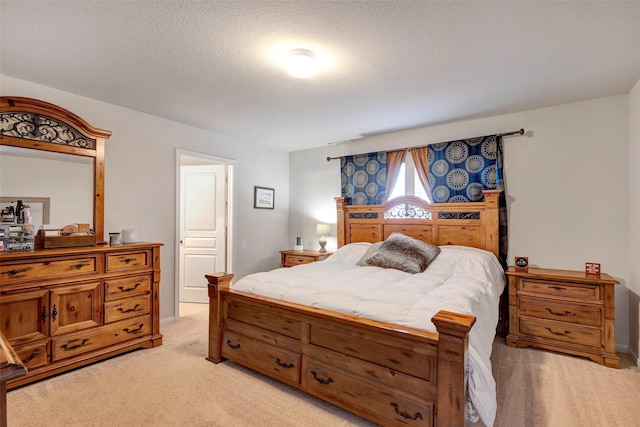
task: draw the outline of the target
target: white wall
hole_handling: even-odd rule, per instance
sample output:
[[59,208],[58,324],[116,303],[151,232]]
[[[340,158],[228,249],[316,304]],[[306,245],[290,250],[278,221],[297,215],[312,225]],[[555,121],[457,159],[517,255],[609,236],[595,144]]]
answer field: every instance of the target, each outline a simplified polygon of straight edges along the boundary
[[[161,242],[165,245],[161,251],[161,266],[162,270],[160,314],[162,321],[170,321],[174,316],[174,287],[176,246],[175,237],[175,198],[176,148],[193,151],[235,160],[236,213],[235,218],[235,275],[242,276],[252,272],[274,268],[279,265],[279,250],[287,247],[289,204],[289,164],[288,153],[261,148],[251,142],[241,141],[222,135],[77,95],[2,75],[0,79],[0,90],[2,95],[31,97],[56,104],[78,115],[94,126],[112,131],[112,135],[106,144],[105,177],[105,232],[116,231],[126,228],[136,228],[139,241]],[[253,209],[253,185],[276,188],[276,202],[274,210]]]
[[629,282],[630,296],[629,300],[630,332],[630,350],[640,365],[640,260],[640,216],[640,169],[637,164],[640,157],[640,79],[628,95],[628,115],[629,151],[628,155],[629,163],[629,228],[628,232],[629,240],[629,259],[630,273]]
[[[289,238],[304,232],[305,241],[314,241],[313,225],[319,215],[335,210],[333,197],[340,195],[339,160],[327,162],[326,157],[400,148],[516,130],[524,128],[529,136],[505,138],[505,167],[509,208],[509,260],[517,255],[528,256],[532,266],[551,268],[583,270],[585,261],[601,262],[602,270],[622,282],[616,289],[616,341],[618,349],[626,351],[629,337],[627,228],[628,208],[628,152],[627,97],[623,95],[493,117],[458,122],[392,133],[359,140],[346,144],[290,153],[291,226]],[[335,224],[335,213],[331,222]]]

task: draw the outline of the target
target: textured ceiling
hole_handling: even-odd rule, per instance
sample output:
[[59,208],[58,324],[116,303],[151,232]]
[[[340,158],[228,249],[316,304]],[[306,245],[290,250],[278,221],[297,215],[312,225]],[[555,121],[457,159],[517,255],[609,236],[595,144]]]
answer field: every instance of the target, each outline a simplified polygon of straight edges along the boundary
[[[613,95],[626,94],[640,78],[640,2],[518,2],[287,1],[104,1],[0,1],[1,73],[232,136],[236,139],[289,152],[396,130],[524,110]],[[296,47],[314,50],[324,65],[318,74],[307,81],[286,76],[280,61],[286,52]]]

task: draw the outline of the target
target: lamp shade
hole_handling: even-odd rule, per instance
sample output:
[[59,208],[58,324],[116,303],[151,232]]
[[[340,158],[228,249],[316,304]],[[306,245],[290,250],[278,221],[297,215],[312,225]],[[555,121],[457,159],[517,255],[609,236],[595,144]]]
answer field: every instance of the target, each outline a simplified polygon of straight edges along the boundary
[[330,225],[328,224],[317,224],[316,227],[316,235],[321,236],[325,236],[329,234],[330,232]]

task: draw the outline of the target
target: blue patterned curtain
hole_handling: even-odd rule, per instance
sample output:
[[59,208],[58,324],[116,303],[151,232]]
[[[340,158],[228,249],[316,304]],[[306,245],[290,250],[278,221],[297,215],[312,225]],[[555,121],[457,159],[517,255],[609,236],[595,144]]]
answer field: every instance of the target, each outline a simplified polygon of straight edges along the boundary
[[505,192],[505,181],[503,167],[503,156],[502,137],[498,135],[489,135],[480,137],[428,145],[428,190],[433,201],[437,203],[456,202],[469,202],[482,201],[483,197],[482,190],[489,189],[503,189],[499,202],[500,239],[499,258],[502,265],[506,267],[508,246],[506,197]]
[[341,157],[341,164],[342,197],[348,197],[348,204],[357,205],[373,205],[385,203],[386,195],[387,152],[377,152]]
[[434,202],[439,203],[451,202],[452,203],[481,201],[483,197],[482,190],[489,189],[504,189],[504,181],[502,167],[502,137],[493,135],[428,145],[429,166],[428,175],[429,182],[428,189]]

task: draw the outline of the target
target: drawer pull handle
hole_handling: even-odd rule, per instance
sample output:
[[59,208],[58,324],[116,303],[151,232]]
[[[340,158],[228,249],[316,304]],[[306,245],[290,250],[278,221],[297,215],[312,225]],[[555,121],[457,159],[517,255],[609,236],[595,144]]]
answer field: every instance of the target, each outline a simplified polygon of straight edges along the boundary
[[323,379],[318,377],[317,373],[315,371],[311,371],[311,373],[316,381],[320,383],[320,384],[324,384],[327,385],[333,382],[333,380],[331,377],[327,377],[327,379]]
[[412,416],[405,412],[400,411],[399,408],[398,404],[394,402],[390,402],[391,406],[393,406],[396,413],[406,419],[412,420],[416,420],[418,419],[423,420],[423,418],[420,412],[416,412],[415,415]]
[[545,327],[545,329],[546,329],[551,333],[558,336],[566,336],[570,334],[572,332],[570,331],[558,332],[554,331],[549,327]]
[[121,307],[120,307],[116,310],[122,313],[128,313],[136,310],[140,305],[141,304],[137,304],[132,308],[128,309],[124,309]]
[[142,323],[140,323],[137,328],[134,329],[124,328],[123,331],[129,334],[136,334],[141,331],[144,326],[144,324]]
[[135,258],[125,258],[119,261],[122,262],[126,264],[128,264],[136,260]]
[[65,350],[66,351],[71,351],[84,346],[89,342],[89,339],[88,338],[84,338],[80,344],[71,345],[67,344],[62,345],[61,348]]
[[82,268],[90,265],[90,263],[76,263],[78,264],[73,264],[69,266],[73,269],[79,270],[82,269]]
[[39,355],[39,351],[37,350],[35,351],[33,351],[27,358],[23,359],[23,363],[28,363],[32,360],[37,356]]
[[140,323],[138,327],[134,329],[124,328],[123,331],[130,334],[138,333],[139,332],[143,330],[144,324]]
[[1,272],[0,274],[5,274],[11,277],[15,276],[15,275],[29,271],[28,267],[23,269],[17,269],[5,271]]
[[235,345],[232,344],[230,340],[227,340],[226,344],[231,348],[234,349],[239,349],[241,348],[241,344],[239,343]]
[[571,312],[569,311],[560,312],[556,312],[547,307],[546,310],[550,313],[557,316],[567,316],[571,314]]
[[58,313],[56,305],[54,303],[52,311],[52,320],[55,321]]
[[281,361],[278,357],[275,362],[276,362],[276,364],[282,367],[287,369],[294,368],[294,364],[290,363],[289,364],[282,362]]
[[48,316],[46,307],[43,307],[42,310],[42,314],[41,316],[43,325],[46,321],[46,319]]
[[141,283],[136,283],[133,287],[127,288],[122,287],[124,286],[118,286],[118,289],[122,292],[129,292],[134,290],[141,285],[139,284]]
[[553,289],[560,292],[566,290],[566,288],[559,286],[555,285],[553,286],[549,286],[550,289]]

